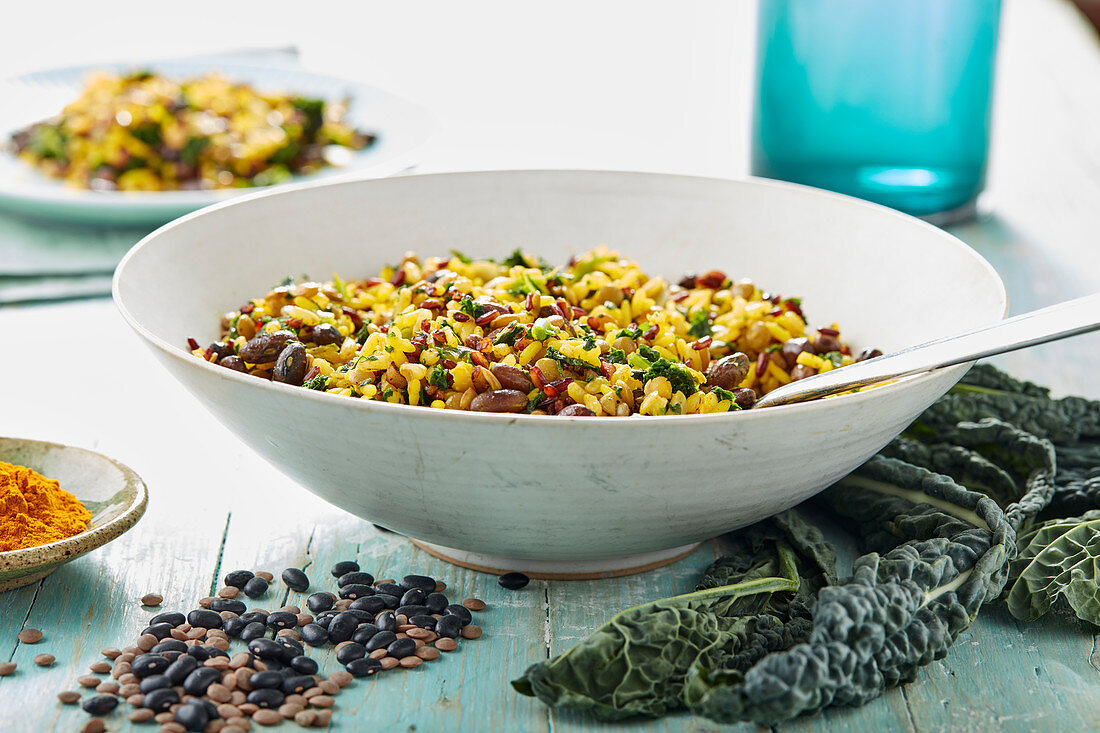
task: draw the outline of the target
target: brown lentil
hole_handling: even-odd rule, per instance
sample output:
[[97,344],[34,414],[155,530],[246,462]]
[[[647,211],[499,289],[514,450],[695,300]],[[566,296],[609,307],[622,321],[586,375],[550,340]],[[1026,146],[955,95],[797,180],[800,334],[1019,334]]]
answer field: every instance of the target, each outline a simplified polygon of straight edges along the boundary
[[399,662],[396,658],[387,656],[382,658],[379,660],[383,669],[386,670],[391,669],[398,666]]
[[332,681],[342,688],[347,686],[353,679],[352,675],[344,670],[339,670],[329,675],[328,680]]
[[107,647],[101,650],[101,654],[106,657],[112,659],[116,659],[122,654],[121,650],[115,647]]
[[119,690],[119,695],[124,698],[128,698],[132,696],[140,693],[140,684],[136,683],[127,683],[129,684],[122,685]]
[[148,708],[139,708],[127,714],[128,719],[133,722],[142,722],[147,721],[153,718],[155,714],[153,710]]
[[63,704],[74,704],[81,699],[81,693],[76,691],[68,690],[58,693],[57,696],[58,700]]
[[216,703],[223,703],[228,702],[231,698],[231,691],[223,685],[218,683],[213,683],[207,689],[206,696]]
[[0,664],[0,677],[8,676],[12,674],[17,668],[17,664],[10,662],[4,662]]
[[132,695],[126,698],[127,703],[135,707],[139,707],[143,706],[144,702],[144,695],[140,693]]
[[214,597],[204,597],[198,601],[198,605],[204,608],[209,609],[215,599]]
[[154,716],[154,720],[159,723],[164,724],[174,721],[174,712],[166,711],[165,712],[159,713]]
[[87,688],[93,688],[100,684],[101,680],[100,678],[93,675],[84,675],[77,678],[77,683],[81,686]]
[[234,655],[230,658],[230,668],[235,670],[247,665],[251,658],[251,654],[247,652],[241,652]]
[[386,656],[387,651],[383,648],[372,651],[369,655],[369,657],[375,659],[380,659]]
[[234,690],[231,697],[230,704],[238,707],[246,701],[246,695],[243,691],[239,690]]
[[310,704],[315,707],[324,708],[330,707],[334,705],[335,701],[333,697],[328,695],[318,695],[310,699]]
[[117,694],[120,690],[120,686],[118,682],[114,681],[104,681],[95,687],[97,692],[105,694]]
[[137,646],[144,652],[149,652],[152,648],[154,646],[159,643],[157,637],[151,634],[145,634],[140,636],[137,642]]
[[285,696],[284,704],[293,704],[300,705],[304,709],[308,702],[301,694],[293,693]]
[[260,710],[259,706],[253,703],[246,703],[241,704],[237,706],[241,713],[245,716],[251,716],[255,714],[259,710]]
[[472,611],[483,611],[486,607],[486,603],[479,599],[471,597],[463,600],[461,605]]
[[123,654],[129,654],[130,656],[127,661],[131,661],[139,655],[143,653],[141,649],[136,646],[129,646],[122,649]]
[[331,722],[333,711],[331,710],[322,710],[318,712],[317,718],[314,724],[317,727],[325,727]]
[[255,576],[262,578],[270,583],[274,580],[274,575],[267,571],[256,571]]
[[141,605],[148,607],[156,607],[162,605],[164,598],[159,594],[152,593],[144,595],[141,599]]
[[307,625],[311,623],[315,620],[313,616],[309,614],[301,612],[297,614],[297,626],[303,626]]
[[400,666],[407,668],[412,668],[422,664],[424,660],[418,656],[412,655],[400,659],[399,662]]
[[186,729],[183,725],[172,720],[172,721],[161,724],[160,733],[186,733]]
[[462,628],[461,632],[461,636],[466,639],[476,639],[482,636],[483,631],[480,627],[471,624]]
[[324,691],[319,687],[312,687],[301,693],[306,700],[310,700],[315,697],[323,695]]
[[432,660],[438,658],[441,654],[439,650],[433,647],[425,646],[417,648],[414,654],[424,660]]
[[136,675],[131,672],[120,675],[117,679],[121,685],[133,684],[139,684],[140,680],[138,679]]
[[287,719],[293,719],[297,713],[305,709],[303,705],[292,703],[285,703],[278,708],[279,715]]
[[39,629],[29,628],[20,632],[17,637],[20,642],[27,644],[34,644],[39,642],[43,638],[43,634]]
[[81,730],[81,733],[103,733],[106,729],[105,723],[102,719],[97,717],[98,718],[92,718],[85,723]]
[[318,715],[317,711],[311,710],[304,710],[294,715],[294,720],[300,727],[312,727],[315,723],[317,721]]
[[217,712],[222,718],[227,720],[239,716],[240,712],[237,707],[229,703],[224,703],[217,705]]
[[123,676],[132,672],[132,665],[128,662],[121,661],[116,663],[110,673],[115,679],[121,679]]
[[448,652],[457,649],[458,645],[457,641],[451,638],[443,637],[434,642],[435,647],[443,651]]
[[278,711],[269,709],[258,709],[252,716],[252,720],[261,725],[268,726],[275,725],[283,721],[283,717]]

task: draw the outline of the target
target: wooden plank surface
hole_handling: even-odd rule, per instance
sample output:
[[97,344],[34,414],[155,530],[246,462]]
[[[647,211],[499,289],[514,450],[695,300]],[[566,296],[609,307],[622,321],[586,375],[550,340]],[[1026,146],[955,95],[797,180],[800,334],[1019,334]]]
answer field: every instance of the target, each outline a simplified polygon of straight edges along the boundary
[[[123,324],[108,301],[0,310],[0,434],[52,440],[99,450],[132,466],[151,486],[148,515],[127,535],[26,589],[0,594],[0,659],[18,661],[19,671],[0,680],[0,706],[6,731],[77,730],[85,715],[56,705],[55,691],[71,688],[101,647],[126,640],[153,614],[136,600],[151,590],[165,595],[165,607],[179,607],[211,592],[217,576],[234,567],[264,567],[276,573],[287,565],[305,565],[317,587],[328,587],[327,566],[353,556],[374,573],[422,571],[442,577],[454,592],[477,594],[491,604],[484,616],[485,637],[428,666],[359,683],[339,698],[334,729],[479,730],[748,731],[752,726],[723,727],[687,716],[606,726],[575,715],[550,713],[540,704],[515,694],[507,684],[530,663],[565,649],[620,609],[641,601],[686,591],[717,549],[712,543],[669,568],[634,577],[596,582],[535,582],[519,593],[503,592],[490,577],[447,566],[398,538],[331,508],[300,489],[258,459],[166,375]],[[1006,4],[987,217],[952,230],[988,258],[1006,281],[1015,313],[1100,289],[1100,77],[1095,39],[1066,4],[1052,0],[1018,0]],[[993,607],[986,610],[946,657],[923,670],[915,681],[857,709],[838,709],[778,727],[780,731],[1100,730],[1100,657],[1095,630],[1057,615],[1024,626]],[[1091,377],[1100,337],[1092,336],[1014,354],[1001,360],[1009,369],[1066,391],[1100,397],[1100,384]],[[669,148],[644,167],[692,172],[740,175],[745,160],[732,148],[685,158],[680,148]],[[492,144],[490,140],[441,152],[425,169],[476,167]],[[745,82],[751,72],[737,68],[735,106],[721,110],[735,137],[747,129]],[[715,15],[728,27],[734,46],[748,42],[750,15],[732,5]],[[495,164],[547,164],[537,152],[516,143],[519,154]],[[24,627],[42,628],[47,637],[35,646],[19,644],[14,637]],[[42,651],[58,656],[55,667],[40,670],[29,660]],[[272,607],[301,596],[273,594],[262,602]],[[614,164],[593,152],[591,165]],[[110,730],[131,730],[115,716]],[[331,650],[317,655],[331,669]],[[337,51],[319,50],[314,57],[327,59]]]

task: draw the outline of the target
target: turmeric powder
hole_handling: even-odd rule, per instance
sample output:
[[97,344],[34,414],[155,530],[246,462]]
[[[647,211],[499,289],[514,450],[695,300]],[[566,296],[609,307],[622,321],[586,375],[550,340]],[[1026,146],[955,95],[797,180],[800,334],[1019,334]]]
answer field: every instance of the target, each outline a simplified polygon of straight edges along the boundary
[[37,546],[66,538],[86,529],[92,515],[76,497],[60,488],[59,481],[48,479],[28,468],[0,461],[0,552]]

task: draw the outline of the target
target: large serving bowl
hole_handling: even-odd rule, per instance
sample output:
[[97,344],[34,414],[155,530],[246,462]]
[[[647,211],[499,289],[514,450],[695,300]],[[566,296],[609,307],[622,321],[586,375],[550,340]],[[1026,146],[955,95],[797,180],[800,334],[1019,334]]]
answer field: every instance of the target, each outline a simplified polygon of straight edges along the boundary
[[168,369],[218,418],[260,454],[304,487],[345,510],[422,541],[430,549],[474,565],[544,572],[613,572],[676,557],[697,542],[795,505],[837,480],[872,455],[963,375],[965,364],[854,395],[805,404],[738,413],[659,417],[579,418],[445,411],[340,397],[266,381],[195,359],[186,349],[189,336],[207,344],[219,336],[219,317],[288,276],[367,278],[408,251],[440,256],[455,248],[477,256],[503,256],[518,246],[556,263],[603,242],[638,260],[644,270],[676,280],[687,270],[721,269],[733,278],[751,277],[765,289],[803,298],[803,308],[815,327],[839,323],[846,341],[887,351],[1002,319],[1006,296],[998,276],[983,259],[954,237],[908,216],[854,199],[786,184],[627,173],[559,171],[443,174],[330,184],[250,198],[200,211],[157,230],[133,249],[117,270],[114,295],[122,313]]

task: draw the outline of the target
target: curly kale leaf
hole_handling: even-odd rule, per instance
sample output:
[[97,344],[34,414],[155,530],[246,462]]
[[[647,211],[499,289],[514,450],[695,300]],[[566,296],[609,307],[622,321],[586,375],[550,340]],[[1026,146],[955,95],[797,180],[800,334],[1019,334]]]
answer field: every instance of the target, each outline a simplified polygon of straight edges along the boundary
[[1077,616],[1095,625],[1100,625],[1100,510],[1093,510],[1079,517],[1048,520],[1019,537],[1020,554],[1011,564],[1011,574],[1014,580],[1006,596],[1007,608],[1013,616],[1023,621],[1032,621],[1045,614],[1059,598],[1064,599]]
[[[947,477],[894,459],[875,457],[823,496],[833,510],[856,523],[864,540],[891,549],[862,556],[855,562],[851,579],[822,589],[813,613],[813,630],[808,642],[768,655],[746,671],[718,671],[699,663],[690,672],[683,696],[692,711],[720,722],[750,721],[769,726],[832,705],[859,705],[881,694],[883,690],[911,679],[920,667],[944,655],[959,633],[968,627],[982,603],[997,597],[1007,577],[1007,561],[1014,549],[1015,530],[1008,513],[985,495],[965,489]],[[1050,483],[1041,483],[1028,491],[1049,496]]]
[[881,450],[879,455],[904,461],[951,477],[958,483],[970,489],[980,491],[992,497],[1003,507],[1019,498],[1019,488],[1014,478],[1006,471],[980,454],[964,447],[947,443],[923,443],[900,436]]
[[604,719],[618,719],[636,715],[658,716],[682,706],[681,693],[686,674],[693,666],[745,668],[775,649],[785,648],[804,639],[810,630],[808,602],[834,575],[835,558],[818,531],[791,511],[735,534],[732,551],[706,569],[697,591],[627,609],[561,656],[533,665],[513,685],[520,693],[533,696],[554,707],[584,710]]

